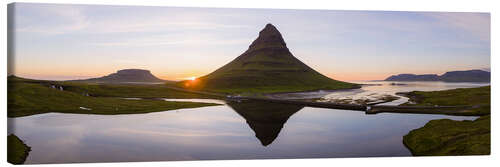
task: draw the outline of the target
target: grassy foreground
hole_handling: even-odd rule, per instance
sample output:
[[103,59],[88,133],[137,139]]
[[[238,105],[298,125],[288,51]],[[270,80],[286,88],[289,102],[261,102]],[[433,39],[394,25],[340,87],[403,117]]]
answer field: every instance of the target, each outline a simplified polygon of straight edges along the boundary
[[491,134],[490,100],[490,86],[475,88],[464,88],[442,91],[422,92],[418,91],[410,93],[410,100],[417,103],[413,105],[480,105],[481,107],[474,110],[473,115],[481,115],[481,117],[473,121],[466,120],[462,121],[456,121],[448,119],[432,120],[428,122],[425,126],[411,131],[403,137],[403,142],[407,148],[411,151],[413,155],[418,156],[473,155],[489,155],[491,144],[490,138]]
[[405,105],[430,106],[436,105],[445,106],[456,106],[477,105],[481,107],[472,110],[475,111],[470,114],[473,115],[486,115],[490,114],[490,106],[491,102],[490,98],[491,86],[483,86],[485,87],[471,88],[461,88],[449,90],[424,92],[425,91],[415,91],[403,94],[410,98],[410,103],[403,104]]
[[52,85],[56,85],[63,86],[64,90],[80,94],[88,94],[95,97],[103,97],[142,98],[218,98],[210,96],[184,92],[171,89],[168,85],[162,84],[125,84],[113,83],[105,84],[101,83],[81,82],[57,81],[52,81],[34,80],[17,77],[13,76],[8,76],[8,83],[13,83],[13,87],[17,83],[33,83],[43,85],[49,87],[52,83]]
[[[191,108],[218,105],[216,104],[185,102],[171,102],[159,100],[129,100],[115,97],[152,97],[157,94],[160,97],[194,97],[198,95],[174,91],[158,91],[154,93],[156,88],[146,88],[150,85],[86,85],[83,83],[68,83],[30,80],[14,77],[9,77],[8,82],[8,117],[18,117],[51,112],[68,113],[93,114],[104,114],[108,115],[119,114],[131,114],[155,112],[162,111],[185,108]],[[56,88],[51,88],[51,84],[56,84],[64,86],[64,90],[60,90]],[[85,96],[85,93],[92,95],[110,96],[108,97],[99,97]]]
[[433,120],[429,121],[424,127],[412,131],[403,137],[404,144],[409,148],[413,155],[420,156],[458,155],[490,155],[490,139],[491,135],[490,130],[490,116],[484,116],[472,121],[467,120],[461,121],[456,121],[447,119]]
[[64,86],[65,90],[73,92],[82,94],[87,93],[92,96],[101,97],[122,97],[145,98],[213,98],[217,98],[219,97],[203,95],[178,91],[171,89],[168,85],[162,84],[141,85],[137,84],[99,84],[93,83],[71,82],[60,82],[58,83]]
[[9,163],[16,164],[23,164],[27,157],[31,148],[28,146],[21,140],[16,136],[12,134],[7,136],[7,160]]

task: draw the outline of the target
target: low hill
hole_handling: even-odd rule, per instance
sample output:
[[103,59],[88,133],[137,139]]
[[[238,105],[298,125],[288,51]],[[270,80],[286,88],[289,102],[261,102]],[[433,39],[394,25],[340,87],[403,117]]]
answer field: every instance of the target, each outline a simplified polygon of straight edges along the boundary
[[245,52],[229,63],[209,74],[192,81],[183,81],[179,83],[179,86],[189,89],[194,89],[227,93],[247,93],[245,92],[258,93],[291,92],[316,90],[323,89],[341,89],[356,88],[360,86],[350,83],[334,80],[323,75],[308,66],[292,55],[287,46],[280,32],[271,24],[267,24],[264,29],[260,31],[258,38],[254,41]]
[[447,72],[441,76],[440,77],[442,81],[451,82],[490,82],[491,78],[491,76],[490,72],[479,70],[470,70],[466,71],[455,71]]
[[166,81],[158,78],[152,74],[149,70],[137,69],[123,69],[125,70],[120,70],[115,73],[113,73],[109,75],[97,78],[94,78],[82,80],[76,80],[74,81],[91,82],[96,82],[115,83],[132,83],[136,82],[139,83],[143,83],[168,82]]
[[404,74],[394,75],[389,77],[384,81],[433,81],[456,82],[490,82],[491,76],[490,78],[491,73],[486,71],[480,70],[469,70],[465,71],[455,71],[447,72],[444,74],[440,76],[433,74],[416,75],[414,74]]
[[395,75],[388,77],[390,78],[384,79],[387,81],[438,81],[440,80],[438,75],[434,74],[414,75],[416,74],[398,74],[400,75]]

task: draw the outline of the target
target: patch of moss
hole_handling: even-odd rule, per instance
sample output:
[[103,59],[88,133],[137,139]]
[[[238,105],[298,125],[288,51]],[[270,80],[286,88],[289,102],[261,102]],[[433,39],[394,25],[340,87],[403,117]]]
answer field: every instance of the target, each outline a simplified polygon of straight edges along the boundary
[[408,149],[416,156],[434,156],[467,155],[489,155],[491,146],[490,141],[491,134],[490,131],[490,115],[479,118],[473,121],[466,120],[462,121],[456,121],[447,119],[433,120],[429,121],[424,127],[413,130],[408,134],[403,137],[403,142]]
[[25,161],[28,155],[31,150],[32,149],[28,146],[21,140],[16,136],[14,134],[10,134],[7,138],[7,160],[9,163],[16,164],[23,164]]

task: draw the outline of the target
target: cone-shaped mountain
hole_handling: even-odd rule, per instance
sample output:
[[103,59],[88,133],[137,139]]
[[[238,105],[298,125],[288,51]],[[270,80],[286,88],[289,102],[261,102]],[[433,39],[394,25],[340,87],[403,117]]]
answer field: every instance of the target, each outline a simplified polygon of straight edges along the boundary
[[205,76],[198,78],[196,82],[188,81],[181,82],[181,86],[191,89],[202,89],[219,92],[234,93],[250,92],[259,93],[286,92],[302,91],[324,89],[339,89],[354,88],[359,85],[334,80],[323,75],[308,66],[292,55],[287,46],[280,32],[271,24],[267,24],[263,30],[261,30],[257,39],[255,39],[246,51],[234,60],[213,72]]

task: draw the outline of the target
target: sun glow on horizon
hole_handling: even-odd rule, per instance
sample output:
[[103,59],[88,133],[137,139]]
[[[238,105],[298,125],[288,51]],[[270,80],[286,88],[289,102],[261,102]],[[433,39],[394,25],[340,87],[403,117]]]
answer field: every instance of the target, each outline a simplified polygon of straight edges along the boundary
[[187,79],[184,83],[184,87],[187,88],[193,88],[197,86],[198,84],[197,77],[187,77],[189,78],[185,78]]

